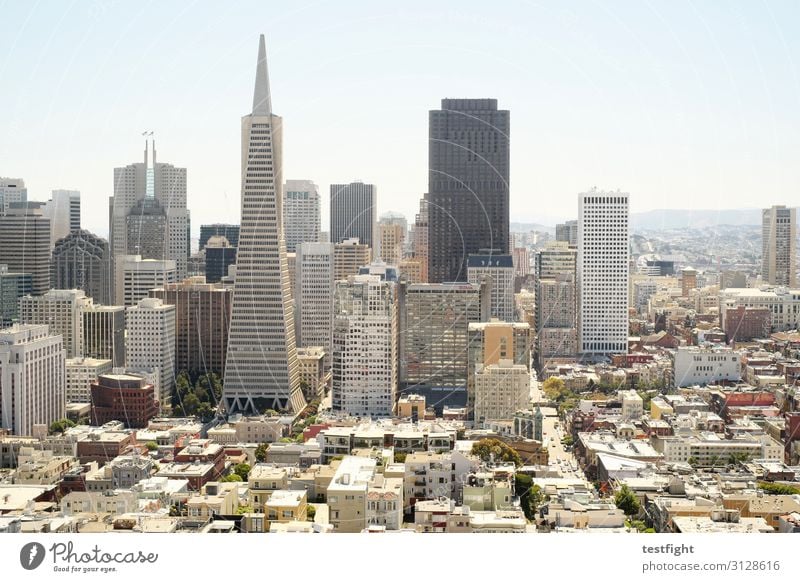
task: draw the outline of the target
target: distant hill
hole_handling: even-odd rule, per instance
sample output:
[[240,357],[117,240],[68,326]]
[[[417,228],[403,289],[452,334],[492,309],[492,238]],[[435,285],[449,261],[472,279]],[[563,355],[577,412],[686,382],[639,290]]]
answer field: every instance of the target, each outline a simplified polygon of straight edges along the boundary
[[762,209],[752,209],[710,209],[706,210],[698,209],[687,210],[677,209],[656,210],[631,214],[631,226],[633,230],[662,230],[688,228],[705,228],[723,225],[739,226],[744,225],[756,226],[761,224]]

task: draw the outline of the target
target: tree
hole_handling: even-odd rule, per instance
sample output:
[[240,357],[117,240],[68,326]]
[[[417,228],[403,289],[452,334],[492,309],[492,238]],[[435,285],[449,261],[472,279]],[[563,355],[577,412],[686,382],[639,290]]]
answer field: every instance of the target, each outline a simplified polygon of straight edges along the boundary
[[776,495],[800,495],[800,488],[798,487],[776,483],[762,482],[758,484],[758,488],[769,494]]
[[729,457],[729,464],[735,465],[739,463],[747,463],[750,459],[750,454],[746,453],[740,453],[732,453]]
[[246,481],[248,477],[249,473],[251,469],[250,465],[246,463],[240,463],[235,465],[233,469],[234,474],[238,475],[242,481]]
[[148,441],[145,445],[149,452],[150,451],[154,451],[158,450],[158,444],[154,441]]
[[485,438],[474,443],[471,452],[485,462],[512,462],[517,466],[521,466],[522,462],[519,453],[504,442],[495,438]]
[[547,399],[555,401],[560,401],[565,396],[563,396],[566,390],[564,381],[560,378],[556,377],[551,377],[544,381],[542,387],[542,391]]
[[699,463],[698,462],[697,458],[693,456],[691,456],[690,458],[689,456],[688,463],[689,465],[694,468],[698,466]]
[[307,521],[312,521],[313,523],[316,513],[316,508],[314,505],[308,504],[307,507]]
[[255,457],[256,461],[261,463],[266,462],[269,448],[269,443],[260,443],[255,450]]
[[67,429],[75,426],[74,422],[66,418],[63,418],[50,424],[49,429],[49,434],[64,433]]
[[631,517],[638,514],[640,510],[640,503],[636,497],[627,485],[623,485],[616,493],[614,499],[616,506],[624,512],[627,516]]
[[394,455],[394,462],[397,463],[404,463],[407,455],[407,453],[399,452],[395,452]]
[[574,440],[572,436],[570,435],[565,435],[562,439],[561,441],[564,446],[568,447],[573,445],[574,444]]
[[518,472],[515,476],[514,490],[520,501],[520,506],[529,521],[535,521],[537,516],[538,507],[544,500],[544,496],[539,486],[532,483],[532,478],[529,476]]
[[242,482],[243,480],[241,476],[235,473],[233,473],[228,475],[221,478],[219,482]]

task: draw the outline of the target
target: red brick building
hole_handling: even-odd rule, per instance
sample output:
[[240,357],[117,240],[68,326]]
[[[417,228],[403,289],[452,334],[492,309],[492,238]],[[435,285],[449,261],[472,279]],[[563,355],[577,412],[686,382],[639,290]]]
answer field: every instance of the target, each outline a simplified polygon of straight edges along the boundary
[[738,341],[751,341],[757,338],[765,338],[769,337],[771,328],[771,313],[769,309],[765,308],[761,308],[745,307],[740,305],[735,308],[730,308],[726,310],[723,324],[723,328],[727,335],[729,342]]
[[127,428],[146,428],[150,419],[158,416],[159,406],[153,385],[146,383],[145,379],[138,376],[123,374],[99,376],[97,381],[90,386],[91,404],[91,417],[93,425],[101,425],[113,420],[117,420],[124,423]]

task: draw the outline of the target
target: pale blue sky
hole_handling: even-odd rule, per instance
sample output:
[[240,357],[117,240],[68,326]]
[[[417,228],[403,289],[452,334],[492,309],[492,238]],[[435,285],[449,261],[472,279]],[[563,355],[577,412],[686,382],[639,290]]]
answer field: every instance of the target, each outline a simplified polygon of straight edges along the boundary
[[660,208],[756,207],[777,203],[797,205],[800,174],[799,3],[771,1],[457,2],[277,2],[237,2],[232,10],[217,2],[0,2],[0,175],[25,178],[32,199],[46,199],[52,188],[76,188],[83,193],[84,226],[105,234],[113,167],[141,160],[143,130],[155,130],[160,160],[188,167],[193,230],[202,222],[239,220],[240,117],[250,108],[259,33],[266,33],[274,109],[285,119],[284,177],[317,181],[327,203],[328,184],[358,179],[378,184],[379,211],[396,210],[412,217],[427,183],[427,112],[444,97],[493,97],[512,112],[511,220],[547,222],[576,215],[577,193],[591,186],[631,191],[633,211]]

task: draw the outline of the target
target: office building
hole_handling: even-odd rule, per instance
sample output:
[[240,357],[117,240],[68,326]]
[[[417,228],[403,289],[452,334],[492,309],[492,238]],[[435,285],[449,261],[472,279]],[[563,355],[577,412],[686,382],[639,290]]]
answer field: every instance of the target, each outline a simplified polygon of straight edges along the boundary
[[[141,255],[144,260],[174,261],[177,275],[181,279],[186,276],[189,253],[189,236],[190,222],[187,207],[187,170],[157,161],[155,143],[146,143],[143,162],[114,169],[114,194],[109,200],[110,229],[109,242],[113,262],[123,255]],[[119,290],[115,290],[115,303],[120,304],[124,301]]]
[[0,328],[8,326],[19,320],[18,310],[20,298],[32,293],[32,279],[30,274],[26,273],[12,273],[8,271],[8,266],[4,264],[0,264]]
[[158,396],[153,385],[148,383],[144,377],[131,374],[105,374],[98,377],[97,381],[91,384],[90,388],[91,400],[91,414],[92,424],[101,425],[111,421],[118,421],[123,423],[126,428],[146,428],[151,419],[157,416],[159,412]]
[[536,252],[534,260],[535,264],[534,271],[536,279],[549,279],[556,278],[561,275],[570,275],[574,277],[576,275],[577,253],[577,249],[568,247],[568,243],[561,241],[549,241],[543,248]]
[[0,264],[7,264],[10,273],[29,273],[31,277],[31,294],[40,295],[50,289],[50,220],[43,215],[39,203],[23,203],[9,208],[4,216],[0,217]]
[[334,244],[334,279],[337,281],[346,279],[351,275],[358,274],[360,267],[370,263],[372,255],[370,247],[366,244],[361,243],[356,237],[355,239],[348,239]]
[[208,241],[203,251],[205,257],[204,268],[206,282],[211,283],[216,283],[221,281],[223,277],[227,276],[229,267],[236,264],[237,248],[232,246],[224,236],[212,236]]
[[415,216],[412,235],[412,252],[414,260],[419,261],[420,265],[420,275],[419,280],[414,282],[424,283],[428,283],[428,201],[424,198],[420,200],[420,210]]
[[489,320],[490,310],[490,286],[487,281],[476,285],[466,283],[412,284],[401,281],[398,291],[399,335],[399,376],[400,388],[403,393],[414,393],[424,396],[429,404],[441,415],[444,406],[464,406],[466,401],[468,328],[470,324]]
[[113,366],[111,360],[105,360],[90,358],[79,357],[66,360],[66,404],[87,403],[91,403],[90,392],[90,385],[97,381],[98,377],[103,374],[111,374]]
[[126,316],[127,337],[126,346],[127,367],[135,369],[158,369],[160,376],[160,392],[157,396],[163,408],[169,408],[175,383],[176,309],[174,305],[168,305],[158,298],[145,298],[127,309]]
[[282,119],[272,113],[264,36],[261,35],[252,112],[241,119],[242,136],[242,212],[230,330],[223,393],[226,408],[230,412],[244,411],[259,412],[268,409],[299,412],[307,404],[300,389],[297,365],[293,306],[290,291],[289,273],[282,227]]
[[579,351],[585,354],[607,355],[627,352],[628,324],[628,299],[630,250],[629,245],[629,194],[620,192],[604,192],[595,189],[579,195],[579,225],[577,270]]
[[306,242],[311,243],[319,242],[321,223],[320,199],[318,187],[314,182],[307,180],[287,180],[284,186],[283,219],[284,234],[287,252],[296,252],[298,244]]
[[42,205],[43,216],[50,218],[51,230],[51,244],[55,245],[56,242],[73,232],[81,229],[81,205],[80,192],[73,190],[53,190],[51,194],[51,199]]
[[233,292],[219,284],[205,283],[202,277],[186,279],[182,282],[169,284],[150,291],[150,296],[159,299],[166,305],[174,305],[176,322],[175,341],[175,370],[187,370],[194,373],[216,373],[223,377],[225,364]]
[[514,269],[513,258],[509,255],[477,254],[469,256],[467,263],[467,274],[468,282],[474,285],[480,284],[482,280],[488,280],[490,284],[491,305],[490,310],[491,316],[502,321],[510,322],[516,319],[514,299]]
[[367,184],[360,182],[355,182],[348,184],[330,184],[330,242],[338,243],[348,239],[357,238],[363,243],[375,251],[377,244],[377,214],[376,187],[372,184]]
[[302,243],[297,246],[296,269],[295,298],[297,345],[303,347],[320,346],[330,355],[332,347],[334,264],[334,245],[330,243]]
[[800,329],[800,289],[789,289],[785,287],[764,287],[760,288],[727,288],[719,292],[720,327],[724,325],[728,318],[729,311],[744,307],[754,309],[768,309],[771,314],[770,331],[775,332]]
[[675,387],[715,384],[722,381],[737,382],[741,379],[741,371],[740,354],[727,347],[707,347],[691,346],[687,347],[680,347],[671,354],[673,360],[674,382]]
[[378,224],[378,247],[376,255],[378,258],[388,264],[398,266],[402,260],[404,255],[404,248],[406,243],[407,225],[406,219],[401,215],[394,213],[388,213],[382,216]]
[[203,250],[206,246],[210,238],[214,236],[220,236],[225,238],[233,248],[238,247],[240,229],[239,225],[223,224],[211,224],[209,225],[201,225],[200,230],[199,249]]
[[40,325],[47,325],[51,334],[62,336],[67,359],[83,356],[83,310],[92,305],[92,300],[86,297],[82,290],[59,290],[53,289],[41,296],[27,296],[20,299],[19,316],[21,324]]
[[555,240],[559,242],[566,242],[570,248],[577,248],[578,228],[578,220],[570,220],[556,225]]
[[[469,339],[467,355],[468,359],[467,376],[467,409],[472,418],[479,420],[475,415],[477,392],[477,384],[476,375],[488,367],[507,361],[511,364],[523,366],[530,372],[531,333],[529,325],[525,323],[511,323],[493,320],[488,322],[470,323],[468,329]],[[502,373],[492,372],[494,379],[502,378]],[[516,375],[515,371],[511,373]]]
[[797,262],[797,226],[796,209],[783,206],[774,206],[768,209],[764,209],[762,213],[762,260],[761,279],[767,284],[791,287],[797,284],[796,274]]
[[111,360],[114,367],[121,367],[125,365],[125,337],[126,329],[125,308],[121,306],[107,306],[94,304],[87,307],[83,310],[83,355],[88,358],[103,360]]
[[332,367],[332,407],[334,411],[362,417],[389,417],[393,411],[397,387],[397,310],[396,287],[394,283],[382,280],[376,275],[355,275],[346,280],[336,282],[334,297],[334,317]]
[[65,379],[65,353],[61,336],[50,334],[46,325],[15,325],[0,331],[0,413],[1,427],[16,435],[31,436],[37,424],[47,428],[53,422],[66,416]]
[[8,211],[11,204],[27,203],[27,190],[23,179],[17,178],[12,178],[0,177],[0,216],[5,215]]
[[516,412],[527,407],[530,401],[530,371],[525,365],[515,364],[509,359],[501,359],[497,363],[486,365],[476,363],[474,373],[474,408],[473,417],[480,427],[486,421],[505,419],[512,419]]
[[126,308],[135,305],[142,299],[148,297],[151,289],[162,287],[167,284],[177,282],[177,273],[175,261],[169,260],[165,261],[150,259],[144,259],[139,255],[124,255],[116,258],[115,262],[117,283],[115,287],[121,296],[121,302]]
[[112,279],[112,263],[107,241],[85,230],[78,229],[71,232],[56,242],[52,253],[51,264],[51,286],[55,289],[81,289],[96,302],[102,304],[109,304],[112,299],[111,293]]
[[510,111],[497,109],[497,99],[442,99],[440,110],[431,110],[429,116],[429,145],[428,234],[429,255],[428,278],[431,283],[467,281],[467,260],[469,255],[482,253],[485,248],[501,254],[509,253],[509,159]]

